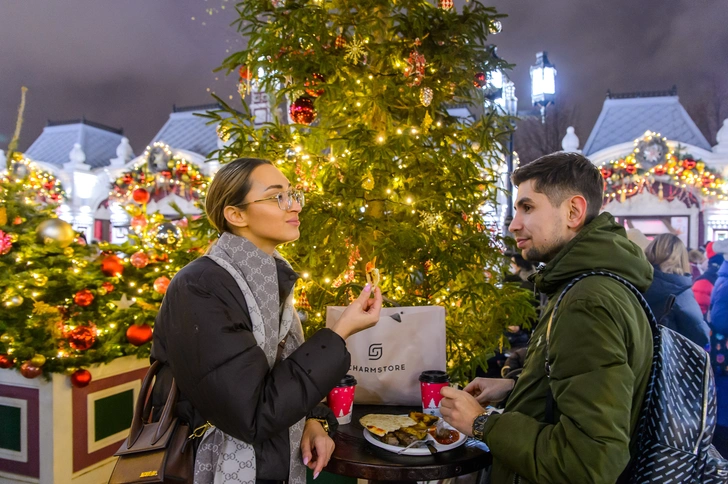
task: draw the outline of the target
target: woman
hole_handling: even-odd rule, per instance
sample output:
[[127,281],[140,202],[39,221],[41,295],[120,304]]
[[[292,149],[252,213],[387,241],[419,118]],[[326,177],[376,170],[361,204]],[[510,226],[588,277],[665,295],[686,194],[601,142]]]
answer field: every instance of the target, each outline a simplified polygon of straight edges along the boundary
[[[659,322],[669,328],[685,336],[700,346],[704,348],[709,344],[710,331],[703,319],[701,310],[692,291],[692,281],[687,250],[681,240],[673,234],[660,234],[654,238],[645,250],[646,257],[654,268],[654,276],[652,284],[645,294],[646,299]],[[670,308],[669,304],[670,296],[674,296],[674,303]]]
[[[299,215],[304,202],[302,193],[292,189],[287,178],[267,160],[244,158],[222,166],[210,186],[205,203],[208,219],[221,235],[206,255],[187,265],[172,279],[156,321],[152,357],[167,364],[183,396],[178,411],[202,436],[195,463],[195,483],[216,483],[215,476],[227,482],[289,482],[305,484],[307,465],[317,477],[329,459],[335,445],[325,430],[337,422],[329,410],[325,415],[317,405],[346,374],[351,360],[345,344],[346,338],[377,323],[381,306],[381,292],[367,286],[331,329],[320,330],[304,343],[302,328],[292,303],[294,285],[299,276],[275,250],[278,245],[299,239]],[[329,418],[306,420],[307,415]]]

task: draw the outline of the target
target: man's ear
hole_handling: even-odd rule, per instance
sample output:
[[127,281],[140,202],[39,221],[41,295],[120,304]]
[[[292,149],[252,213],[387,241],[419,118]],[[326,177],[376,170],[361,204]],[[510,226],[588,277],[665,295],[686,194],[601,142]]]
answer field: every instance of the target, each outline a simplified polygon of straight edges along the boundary
[[566,200],[568,212],[567,215],[567,226],[571,229],[578,230],[584,225],[587,212],[587,202],[582,195],[575,195]]
[[247,215],[245,211],[235,207],[229,206],[224,207],[224,216],[226,220],[228,225],[231,227],[243,228],[248,226]]

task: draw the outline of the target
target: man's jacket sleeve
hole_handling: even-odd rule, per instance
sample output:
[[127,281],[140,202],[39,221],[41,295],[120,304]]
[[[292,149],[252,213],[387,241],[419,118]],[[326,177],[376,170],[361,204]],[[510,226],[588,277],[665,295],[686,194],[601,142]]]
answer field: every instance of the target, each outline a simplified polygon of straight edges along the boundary
[[635,376],[627,361],[627,347],[631,342],[625,327],[616,323],[604,306],[597,302],[580,299],[561,306],[557,318],[552,327],[550,346],[551,374],[550,386],[556,402],[558,420],[555,425],[542,423],[529,416],[516,412],[492,416],[486,424],[485,439],[495,458],[531,482],[546,483],[577,482],[614,483],[628,463],[631,416],[640,409],[632,408]]

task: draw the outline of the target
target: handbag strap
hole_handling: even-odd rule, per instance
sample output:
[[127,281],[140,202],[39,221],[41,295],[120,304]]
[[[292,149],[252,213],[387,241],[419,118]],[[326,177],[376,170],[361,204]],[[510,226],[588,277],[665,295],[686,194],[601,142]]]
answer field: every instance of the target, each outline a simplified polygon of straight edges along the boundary
[[[160,361],[155,361],[150,367],[144,378],[136,404],[128,441],[128,447],[132,446],[140,436],[145,422],[144,417],[148,399],[150,398],[150,393],[152,381],[163,365]],[[174,412],[178,397],[178,391],[176,383],[172,378],[172,384],[155,433],[152,443],[156,443],[167,431],[172,424],[174,419]]]

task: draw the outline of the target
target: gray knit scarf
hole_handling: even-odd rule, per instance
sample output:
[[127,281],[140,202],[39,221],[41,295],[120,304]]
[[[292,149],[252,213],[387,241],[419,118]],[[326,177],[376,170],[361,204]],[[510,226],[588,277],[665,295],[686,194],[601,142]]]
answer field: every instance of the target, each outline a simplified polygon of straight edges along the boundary
[[[279,343],[286,339],[282,357],[287,358],[304,340],[301,324],[293,305],[293,292],[288,296],[281,316],[280,312],[279,290],[275,257],[286,262],[276,251],[272,257],[258,248],[247,239],[224,232],[207,256],[229,272],[236,281],[246,300],[257,344],[264,351],[270,368],[275,366]],[[203,437],[196,456],[194,484],[256,483],[256,459],[253,445],[236,439],[212,426]],[[289,428],[290,452],[289,484],[306,484],[306,471],[302,461],[300,446],[305,420],[303,419]]]

